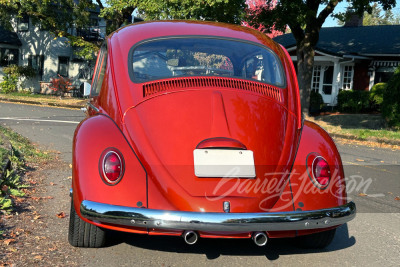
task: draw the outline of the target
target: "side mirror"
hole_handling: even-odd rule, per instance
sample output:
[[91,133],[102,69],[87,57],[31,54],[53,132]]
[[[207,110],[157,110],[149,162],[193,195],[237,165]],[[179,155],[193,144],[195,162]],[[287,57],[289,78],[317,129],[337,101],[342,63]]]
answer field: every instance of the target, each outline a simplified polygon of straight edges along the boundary
[[91,88],[91,84],[90,84],[86,82],[84,82],[84,90],[83,94],[86,98],[86,96],[90,96]]

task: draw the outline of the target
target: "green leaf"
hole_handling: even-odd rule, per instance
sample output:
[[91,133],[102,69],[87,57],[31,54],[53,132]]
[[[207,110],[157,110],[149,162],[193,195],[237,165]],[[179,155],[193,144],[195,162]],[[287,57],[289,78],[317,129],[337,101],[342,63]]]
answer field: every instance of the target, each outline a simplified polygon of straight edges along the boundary
[[6,210],[11,208],[12,207],[12,203],[11,199],[7,199],[3,197],[0,197],[0,210]]
[[14,196],[19,197],[26,196],[24,195],[26,194],[21,191],[17,189],[10,189],[10,194]]

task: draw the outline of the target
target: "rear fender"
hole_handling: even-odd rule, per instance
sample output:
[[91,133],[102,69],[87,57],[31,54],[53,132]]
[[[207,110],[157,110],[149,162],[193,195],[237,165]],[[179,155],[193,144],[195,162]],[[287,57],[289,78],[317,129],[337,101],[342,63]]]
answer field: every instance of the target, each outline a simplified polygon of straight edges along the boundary
[[[72,186],[75,209],[80,217],[80,205],[83,200],[88,200],[115,205],[138,207],[147,207],[147,175],[136,154],[130,146],[122,133],[111,118],[105,115],[100,114],[89,118],[80,123],[75,132],[73,143],[73,168],[72,172],[73,176]],[[107,148],[116,148],[122,154],[123,158],[125,170],[122,179],[116,184],[111,186],[105,183],[101,177],[99,165],[101,155]]]
[[[345,178],[341,159],[338,151],[331,137],[321,128],[317,124],[307,121],[305,121],[302,131],[301,139],[295,161],[290,178],[290,184],[293,196],[293,205],[295,210],[314,210],[328,208],[343,205],[347,203],[346,197]],[[324,158],[328,162],[331,173],[331,180],[326,188],[318,188],[313,182],[310,172],[310,168],[307,170],[307,157],[312,153],[316,153]]]

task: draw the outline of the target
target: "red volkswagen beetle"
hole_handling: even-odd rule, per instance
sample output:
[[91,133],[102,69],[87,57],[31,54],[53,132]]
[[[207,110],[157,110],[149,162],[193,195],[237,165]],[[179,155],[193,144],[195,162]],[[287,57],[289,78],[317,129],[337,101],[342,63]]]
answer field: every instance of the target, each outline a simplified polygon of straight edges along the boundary
[[303,120],[300,107],[298,83],[293,65],[286,50],[262,33],[244,27],[218,23],[185,21],[142,22],[122,28],[109,36],[99,52],[87,109],[87,117],[76,129],[73,144],[73,172],[71,212],[69,231],[69,244],[79,247],[100,247],[105,243],[107,229],[135,233],[182,236],[186,243],[193,244],[200,238],[252,238],[257,246],[264,246],[270,238],[294,237],[305,247],[324,248],[332,241],[337,227],[354,218],[355,204],[346,200],[345,180],[341,159],[335,144],[326,132],[313,123]]

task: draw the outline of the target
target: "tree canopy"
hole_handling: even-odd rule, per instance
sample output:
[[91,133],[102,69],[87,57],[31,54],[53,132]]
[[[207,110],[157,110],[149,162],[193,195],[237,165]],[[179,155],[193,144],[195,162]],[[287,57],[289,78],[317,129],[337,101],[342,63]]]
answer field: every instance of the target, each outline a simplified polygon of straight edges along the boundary
[[[255,13],[255,15],[256,15],[258,11],[262,10],[263,7],[271,9],[275,8],[276,4],[277,4],[278,0],[275,0],[271,1],[271,4],[267,5],[265,0],[253,0],[251,1],[246,1],[247,4],[246,13],[248,17]],[[243,21],[242,23],[244,26],[252,28],[265,33],[271,38],[273,38],[279,35],[281,35],[286,31],[280,31],[275,29],[275,26],[269,27],[271,28],[267,28],[262,24],[258,24],[257,26],[251,25],[251,22]]]
[[[297,46],[297,66],[302,106],[303,112],[308,112],[309,104],[309,97],[311,89],[311,81],[314,62],[315,48],[318,42],[320,30],[328,16],[334,16],[339,17],[345,14],[334,11],[339,2],[343,2],[343,0],[279,0],[274,8],[270,8],[273,4],[274,0],[265,0],[266,4],[258,9],[250,13],[248,18],[252,25],[257,27],[261,25],[268,29],[284,30],[288,26],[296,40]],[[384,11],[393,8],[396,4],[396,0],[347,0],[357,13],[362,14],[365,12],[372,13],[372,4],[377,3],[381,5]]]
[[95,6],[91,0],[82,0],[78,1],[70,0],[60,0],[56,1],[46,0],[0,0],[0,25],[7,29],[12,30],[12,22],[24,16],[29,16],[34,24],[53,33],[57,37],[68,37],[72,46],[81,48],[76,50],[76,53],[80,56],[86,59],[93,59],[93,51],[98,51],[98,45],[83,40],[83,38],[71,35],[69,31],[72,25],[78,28],[84,27],[89,24],[90,18],[90,10],[95,8]]
[[400,15],[399,13],[395,14],[391,9],[383,11],[376,2],[372,6],[372,10],[370,15],[368,12],[364,12],[363,21],[363,25],[365,26],[378,25],[396,25],[400,24]]
[[185,19],[208,20],[240,24],[244,16],[244,12],[246,5],[244,0],[168,0],[170,1],[154,0],[143,1],[135,0],[105,0],[105,7],[102,12],[103,17],[110,17],[117,14],[123,14],[128,9],[133,11],[136,7],[139,14],[146,20],[180,19]]
[[[390,9],[384,10],[380,7],[378,3],[374,3],[371,7],[372,7],[370,14],[366,10],[362,15],[362,26],[385,25],[396,25],[400,24],[400,13],[395,13]],[[348,7],[346,13],[341,16],[337,16],[338,25],[343,26],[352,14],[354,14],[354,11],[352,7]]]
[[82,0],[78,1],[70,0],[60,0],[56,1],[46,0],[0,0],[0,24],[6,28],[11,29],[13,16],[21,17],[26,14],[32,18],[34,23],[40,23],[41,26],[51,31],[56,32],[67,31],[71,25],[82,26],[89,24],[89,10],[95,8],[95,7],[91,0]]
[[27,15],[32,18],[32,22],[55,34],[55,36],[64,36],[69,38],[71,45],[82,48],[75,51],[81,56],[87,59],[91,59],[93,55],[92,51],[98,50],[98,44],[91,43],[86,41],[82,38],[71,35],[69,31],[72,25],[78,28],[84,28],[90,23],[90,11],[97,9],[107,22],[107,35],[122,26],[131,23],[131,15],[135,9],[140,16],[146,20],[179,19],[188,19],[205,20],[225,22],[238,24],[243,20],[246,5],[244,0],[171,0],[167,1],[159,0],[149,0],[145,1],[135,0],[76,0],[0,0],[0,25],[8,29],[12,29],[12,23],[14,16],[21,17]]

